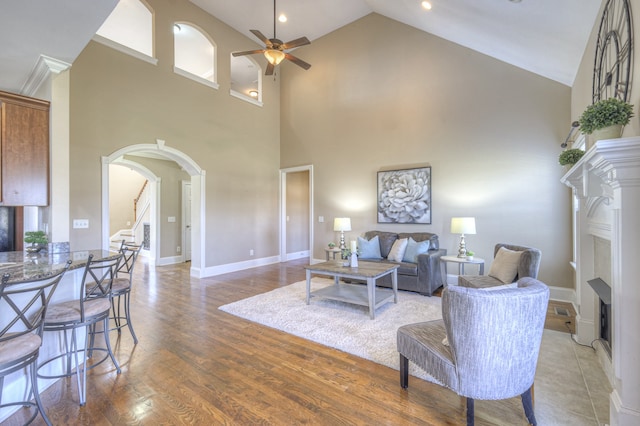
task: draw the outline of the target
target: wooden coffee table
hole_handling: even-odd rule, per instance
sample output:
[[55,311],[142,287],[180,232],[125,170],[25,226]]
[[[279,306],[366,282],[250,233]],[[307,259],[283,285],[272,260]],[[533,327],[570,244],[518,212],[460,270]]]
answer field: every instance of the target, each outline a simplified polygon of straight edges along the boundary
[[[335,260],[306,266],[306,305],[310,304],[311,296],[320,297],[369,307],[369,314],[371,319],[375,319],[375,309],[393,299],[394,303],[398,302],[397,279],[397,269],[400,265],[378,262],[358,261],[358,267],[343,266],[343,261]],[[328,275],[334,278],[335,285],[326,287],[312,292],[310,286],[312,274]],[[375,286],[376,279],[389,274],[392,278],[392,290]],[[366,280],[366,285],[341,283],[339,278],[345,278],[361,280]]]

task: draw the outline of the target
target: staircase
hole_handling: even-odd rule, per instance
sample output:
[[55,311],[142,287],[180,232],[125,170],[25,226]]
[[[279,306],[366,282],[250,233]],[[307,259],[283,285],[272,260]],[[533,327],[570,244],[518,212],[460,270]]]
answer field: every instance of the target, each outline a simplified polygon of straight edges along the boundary
[[133,201],[133,209],[135,222],[132,228],[128,229],[121,229],[110,237],[110,244],[109,249],[113,251],[118,251],[120,248],[123,241],[133,243],[140,243],[143,239],[143,224],[142,220],[150,206],[150,201],[148,185],[148,180],[146,180],[141,188],[137,197]]

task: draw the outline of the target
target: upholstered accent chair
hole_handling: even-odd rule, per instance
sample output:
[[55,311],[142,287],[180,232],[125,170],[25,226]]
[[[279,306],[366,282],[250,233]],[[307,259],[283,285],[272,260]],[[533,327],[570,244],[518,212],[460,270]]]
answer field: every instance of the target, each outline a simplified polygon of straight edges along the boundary
[[549,297],[549,289],[545,284],[528,276],[519,280],[517,286],[497,287],[481,289],[453,286],[445,287],[442,296],[442,309],[443,319],[401,326],[397,332],[397,347],[400,358],[400,383],[402,388],[408,388],[408,370],[410,361],[427,372],[439,383],[467,399],[467,425],[474,425],[474,399],[489,400],[507,399],[520,395],[526,416],[530,424],[536,424],[532,401],[532,390]]
[[[514,282],[521,278],[528,277],[537,278],[541,259],[541,251],[535,248],[504,243],[497,243],[494,248],[494,260],[487,275],[462,275],[458,277],[458,286],[481,288],[496,286]],[[513,253],[517,255],[517,259],[511,264],[509,257],[513,257]],[[501,254],[500,250],[503,248],[505,249]],[[508,259],[504,263],[502,259]]]

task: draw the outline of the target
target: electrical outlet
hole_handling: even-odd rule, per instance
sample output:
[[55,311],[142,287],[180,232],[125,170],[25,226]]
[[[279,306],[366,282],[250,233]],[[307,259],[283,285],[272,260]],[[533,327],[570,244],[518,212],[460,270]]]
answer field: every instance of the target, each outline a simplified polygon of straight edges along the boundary
[[89,227],[89,220],[87,219],[74,219],[73,222],[73,228],[76,229],[88,229]]
[[250,249],[249,254],[251,256],[255,255],[254,254],[254,250],[252,249]]
[[176,252],[179,253],[181,252],[181,247],[179,246],[176,247]]
[[319,215],[318,220],[319,223],[323,223],[324,221],[324,216],[320,216]]

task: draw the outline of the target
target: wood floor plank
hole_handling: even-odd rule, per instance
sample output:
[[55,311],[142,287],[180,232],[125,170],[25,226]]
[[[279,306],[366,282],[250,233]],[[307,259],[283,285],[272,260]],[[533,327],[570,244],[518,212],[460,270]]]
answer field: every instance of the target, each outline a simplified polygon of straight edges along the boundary
[[[459,425],[465,422],[465,401],[452,392],[434,384],[412,377],[408,391],[400,388],[398,371],[319,344],[244,320],[219,310],[220,306],[305,279],[304,259],[202,279],[190,277],[189,263],[151,268],[141,261],[135,271],[132,298],[133,323],[140,342],[135,346],[128,330],[110,333],[115,355],[122,367],[122,374],[116,374],[112,365],[107,362],[89,371],[87,405],[79,408],[75,379],[59,381],[44,392],[41,398],[54,425],[137,425],[176,424],[282,425],[299,424],[322,425]],[[476,425],[526,425],[519,398],[505,401],[476,401]],[[5,422],[9,425],[21,424],[26,417],[21,410]],[[44,424],[39,417],[34,424]]]

